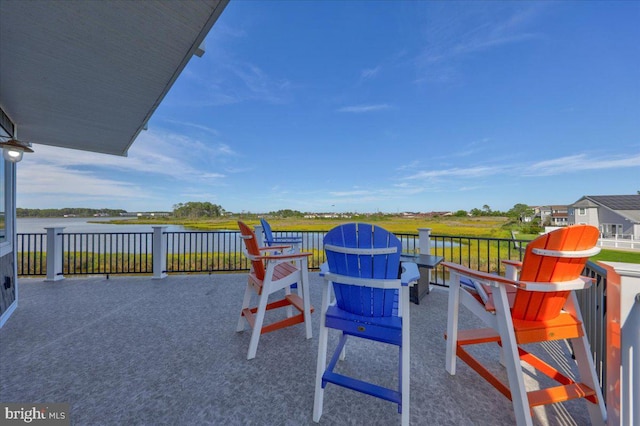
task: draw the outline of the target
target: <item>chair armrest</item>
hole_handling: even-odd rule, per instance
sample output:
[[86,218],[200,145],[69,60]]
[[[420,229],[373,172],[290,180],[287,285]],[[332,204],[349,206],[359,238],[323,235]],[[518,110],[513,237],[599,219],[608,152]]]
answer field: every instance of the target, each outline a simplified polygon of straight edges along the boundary
[[522,267],[522,263],[521,261],[517,261],[505,259],[500,261],[503,263],[503,264],[512,266],[518,269],[521,269]]
[[279,251],[290,248],[292,247],[289,245],[279,245],[277,246],[270,246],[260,247],[257,249],[261,252],[266,251]]
[[411,262],[401,262],[402,269],[402,273],[400,277],[402,286],[406,286],[410,284],[410,283],[417,282],[420,277],[420,274],[416,263]]
[[575,280],[560,282],[526,282],[511,280],[507,278],[497,275],[471,269],[458,264],[447,262],[441,262],[444,267],[455,271],[461,275],[470,277],[479,280],[495,287],[498,285],[511,285],[528,291],[545,292],[567,291],[583,289],[589,287],[594,280],[591,278],[582,276]]
[[528,291],[545,292],[568,291],[585,289],[591,286],[595,278],[581,276],[575,280],[560,282],[520,282],[520,287]]
[[518,275],[522,267],[522,261],[502,260],[502,263],[506,265],[505,277],[511,280],[518,281]]
[[519,286],[521,283],[498,275],[475,270],[469,268],[455,263],[447,262],[442,262],[441,265],[447,268],[455,271],[461,275],[470,277],[487,283],[495,287],[499,284],[506,285]]
[[281,254],[265,256],[256,256],[255,259],[281,262],[291,260],[300,259],[298,258],[308,257],[313,254],[309,252],[305,252],[303,253]]
[[565,258],[563,257],[579,258],[590,257],[597,254],[602,250],[598,247],[594,247],[586,250],[573,251],[569,251],[563,250],[560,251],[556,250],[550,250],[538,248],[535,248],[531,251],[535,254],[543,256],[560,257]]
[[271,242],[273,243],[282,244],[292,243],[294,244],[303,242],[301,237],[274,237]]

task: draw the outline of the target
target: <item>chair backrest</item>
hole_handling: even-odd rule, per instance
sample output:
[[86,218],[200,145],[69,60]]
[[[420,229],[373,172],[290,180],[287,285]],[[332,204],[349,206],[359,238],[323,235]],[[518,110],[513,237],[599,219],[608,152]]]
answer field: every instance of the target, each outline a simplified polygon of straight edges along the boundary
[[268,247],[269,246],[273,245],[273,239],[272,230],[270,224],[263,218],[260,219],[260,220],[263,230],[265,237],[265,243]]
[[[573,256],[571,252],[585,251],[595,247],[599,237],[599,232],[597,228],[589,225],[572,225],[550,232],[535,239],[527,245],[520,274],[520,281],[533,282],[563,282],[578,279],[582,272],[589,258],[576,252]],[[546,292],[535,292],[518,289],[512,309],[513,318],[518,319],[536,321],[552,319],[557,317],[565,304],[570,291]],[[554,256],[535,254],[539,249],[568,252],[561,256]]]
[[242,221],[238,221],[238,226],[248,254],[251,260],[253,272],[259,280],[263,280],[265,276],[265,270],[264,263],[259,259],[254,259],[255,256],[260,256],[260,252],[256,236],[252,229]]
[[[328,267],[330,272],[345,276],[369,279],[398,279],[401,249],[401,243],[397,237],[388,231],[380,227],[363,223],[348,223],[334,228],[328,232],[324,238],[324,244]],[[334,282],[334,290],[337,306],[341,309],[354,314],[373,317],[390,316],[397,315],[398,301],[398,290],[357,286]]]

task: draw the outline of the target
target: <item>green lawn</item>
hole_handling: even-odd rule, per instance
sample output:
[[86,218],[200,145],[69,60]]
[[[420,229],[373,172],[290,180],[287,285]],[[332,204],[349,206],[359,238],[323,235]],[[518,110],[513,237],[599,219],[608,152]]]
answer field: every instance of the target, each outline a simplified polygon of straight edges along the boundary
[[[318,218],[314,219],[300,218],[267,218],[274,231],[327,231],[340,224],[356,221],[372,223],[381,226],[394,233],[418,233],[418,228],[432,228],[432,234],[447,235],[460,235],[474,237],[501,238],[511,238],[510,230],[503,226],[508,223],[508,219],[503,217],[440,217],[432,218],[388,216],[382,215],[373,215],[369,216],[356,216],[349,218]],[[180,224],[190,229],[203,231],[216,230],[237,229],[237,219],[244,220],[250,227],[259,224],[259,217],[255,215],[248,215],[232,218],[228,217],[202,220],[174,219],[165,217],[151,218],[142,218],[135,220],[113,220],[108,223],[127,224]]]
[[607,261],[629,263],[633,263],[640,264],[640,251],[624,251],[618,250],[602,249],[599,254],[590,258],[590,260],[595,261]]

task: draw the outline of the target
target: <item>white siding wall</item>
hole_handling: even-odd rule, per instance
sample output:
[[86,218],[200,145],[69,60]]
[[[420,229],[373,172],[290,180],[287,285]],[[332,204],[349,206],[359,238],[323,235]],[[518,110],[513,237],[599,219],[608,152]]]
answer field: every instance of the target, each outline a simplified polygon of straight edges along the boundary
[[569,216],[569,221],[571,222],[573,218],[573,224],[585,224],[592,225],[597,227],[599,226],[598,213],[598,209],[595,207],[588,208],[583,208],[584,214],[580,214],[582,208],[574,208],[574,216]]

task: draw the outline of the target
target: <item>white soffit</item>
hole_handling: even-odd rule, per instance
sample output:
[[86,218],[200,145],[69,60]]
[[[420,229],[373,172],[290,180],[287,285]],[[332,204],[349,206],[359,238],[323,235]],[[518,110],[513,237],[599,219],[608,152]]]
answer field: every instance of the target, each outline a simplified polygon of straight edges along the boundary
[[16,125],[18,138],[33,143],[126,156],[127,151],[226,6],[228,0],[132,1],[74,1],[0,0],[0,106]]

